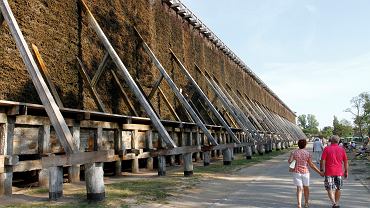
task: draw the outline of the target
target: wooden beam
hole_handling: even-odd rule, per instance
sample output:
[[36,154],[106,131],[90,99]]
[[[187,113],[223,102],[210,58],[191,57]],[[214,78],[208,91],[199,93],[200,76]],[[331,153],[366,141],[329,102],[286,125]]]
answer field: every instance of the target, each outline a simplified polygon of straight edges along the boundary
[[99,65],[97,71],[94,75],[91,81],[91,85],[94,87],[96,86],[101,76],[104,71],[104,70],[109,58],[109,53],[107,52],[106,51],[102,61]]
[[165,102],[165,103],[173,116],[176,120],[181,121],[181,120],[177,114],[175,110],[170,103],[167,97],[164,93],[160,87],[158,87],[158,89],[160,93],[160,94],[163,98]]
[[116,65],[118,69],[117,73],[118,72],[126,82],[150,118],[154,126],[157,130],[160,136],[166,143],[170,147],[176,147],[176,144],[172,140],[169,134],[164,127],[159,118],[149,103],[146,99],[143,93],[142,93],[132,77],[120,58],[109,41],[97,22],[89,9],[84,1],[80,0],[84,11],[88,16],[89,25],[96,33],[106,49],[110,55],[111,59]]
[[175,95],[197,124],[202,130],[209,140],[213,145],[217,145],[218,143],[217,142],[209,132],[205,125],[202,122],[190,105],[185,98],[181,93],[171,78],[161,64],[157,58],[146,43],[140,34],[135,27],[135,30],[137,34],[140,38],[142,42],[142,46],[143,46],[145,51],[147,52],[151,59],[154,64],[164,77],[164,78],[167,82],[170,88],[171,88]]
[[45,109],[53,125],[56,132],[57,136],[65,151],[65,152],[69,154],[77,151],[76,147],[73,144],[73,138],[71,133],[68,128],[62,115],[43,78],[31,53],[20,29],[12,12],[7,0],[1,0],[0,5],[1,11],[10,29],[12,35],[16,43],[17,47],[20,52],[21,56],[31,78],[42,103],[45,107]]
[[176,62],[183,73],[195,88],[198,93],[203,100],[204,100],[206,104],[210,109],[226,130],[234,141],[238,143],[240,143],[240,142],[230,128],[230,127],[222,117],[213,105],[205,94],[201,89],[197,83],[193,78],[185,67],[177,57],[174,52],[170,49],[170,52],[175,61]]
[[149,95],[148,94],[148,99],[151,100],[151,99],[154,95],[154,94],[159,86],[162,80],[163,80],[163,76],[161,73],[160,77],[153,86],[153,87]]
[[63,104],[56,90],[56,88],[54,84],[51,79],[49,71],[46,66],[38,49],[36,45],[32,44],[32,48],[39,66],[44,77],[48,85],[55,100],[59,108],[64,108]]
[[109,162],[114,160],[114,150],[106,150],[102,151],[84,152],[79,152],[69,155],[54,155],[47,157],[43,157],[41,161],[42,161],[42,167],[45,168],[53,167],[58,166],[70,166],[80,164],[84,164],[98,162]]
[[183,147],[179,147],[170,149],[162,149],[155,152],[151,152],[150,154],[152,157],[156,157],[160,155],[175,155],[187,153],[198,152],[202,151],[201,148],[201,146],[181,146]]
[[120,92],[126,105],[129,109],[132,114],[138,117],[139,115],[135,109],[134,105],[132,104],[131,100],[123,88],[120,82],[116,73],[112,68],[110,71],[115,81],[115,83],[119,89]]
[[77,57],[76,57],[80,66],[79,69],[80,73],[87,85],[89,90],[90,90],[91,94],[92,95],[95,102],[100,111],[105,112],[106,112],[105,107],[103,103],[100,99],[96,90],[95,87],[92,86],[91,81],[86,71],[86,69],[81,60]]

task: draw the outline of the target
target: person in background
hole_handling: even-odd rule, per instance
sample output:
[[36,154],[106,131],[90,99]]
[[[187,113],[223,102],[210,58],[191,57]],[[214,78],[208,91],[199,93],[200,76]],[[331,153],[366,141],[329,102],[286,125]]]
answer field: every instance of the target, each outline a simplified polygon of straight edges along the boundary
[[324,147],[320,139],[318,138],[316,138],[313,144],[313,157],[316,163],[319,164],[321,159],[321,157]]
[[[324,183],[325,189],[326,189],[333,208],[338,208],[341,194],[341,190],[343,185],[343,177],[346,178],[348,177],[348,161],[347,156],[345,150],[338,145],[340,138],[336,135],[331,136],[331,145],[324,148],[324,149],[320,163],[320,171],[324,172],[325,178]],[[344,165],[344,170],[342,169]]]
[[300,139],[298,142],[298,147],[300,148],[292,152],[288,160],[290,164],[294,159],[296,162],[293,172],[293,180],[294,184],[297,188],[296,194],[297,198],[298,208],[301,208],[302,204],[302,191],[304,194],[305,203],[304,207],[306,208],[309,207],[309,187],[310,175],[308,167],[309,166],[319,174],[323,177],[323,173],[313,164],[311,157],[311,155],[305,148],[308,142],[304,139]]

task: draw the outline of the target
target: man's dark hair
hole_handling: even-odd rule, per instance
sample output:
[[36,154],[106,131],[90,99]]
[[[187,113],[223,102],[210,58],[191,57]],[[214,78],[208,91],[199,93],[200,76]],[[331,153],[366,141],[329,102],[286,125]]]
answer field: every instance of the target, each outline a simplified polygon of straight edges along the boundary
[[306,147],[307,143],[308,142],[304,139],[300,139],[298,142],[298,146],[300,149],[304,149]]

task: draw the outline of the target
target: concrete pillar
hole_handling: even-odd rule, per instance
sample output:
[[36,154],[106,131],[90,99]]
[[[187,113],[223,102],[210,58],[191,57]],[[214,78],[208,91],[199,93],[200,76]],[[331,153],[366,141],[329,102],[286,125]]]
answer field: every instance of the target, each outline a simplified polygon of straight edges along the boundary
[[252,150],[251,146],[247,146],[245,147],[246,151],[246,159],[252,159]]
[[232,157],[231,149],[229,148],[225,149],[223,151],[223,164],[226,165],[231,165]]
[[63,167],[61,166],[57,166],[59,167],[50,167],[49,170],[49,199],[52,200],[56,200],[61,197],[63,196]]
[[184,161],[184,175],[185,177],[192,176],[193,174],[193,166],[192,157],[192,153],[187,153],[183,155]]

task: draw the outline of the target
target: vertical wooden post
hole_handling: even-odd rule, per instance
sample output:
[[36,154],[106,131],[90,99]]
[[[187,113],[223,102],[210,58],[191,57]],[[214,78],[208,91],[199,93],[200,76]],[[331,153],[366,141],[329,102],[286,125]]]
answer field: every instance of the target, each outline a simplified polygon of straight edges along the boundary
[[227,149],[223,149],[223,164],[226,165],[231,165],[232,157],[231,149],[229,148],[225,148]]
[[204,153],[203,151],[203,156],[204,166],[209,166],[210,164],[210,151],[205,151]]
[[256,146],[253,141],[251,146],[252,154],[256,154],[257,153],[256,150]]
[[[50,153],[50,125],[44,125],[40,127],[39,136],[39,153],[42,155],[48,155],[46,154]],[[41,187],[49,188],[49,170],[47,169],[42,169],[38,171],[38,185]]]
[[61,166],[57,166],[59,167],[50,167],[49,170],[49,199],[52,200],[56,200],[61,197],[63,196],[63,167]]
[[[187,140],[184,130],[184,128],[181,128],[180,137],[179,146],[183,146],[182,147],[186,145],[186,140]],[[179,165],[183,165],[184,163],[184,155],[182,154],[183,155],[179,155]]]
[[252,150],[251,146],[247,145],[249,146],[246,146],[246,159],[252,159]]
[[[199,146],[201,145],[201,136],[199,130],[199,129],[196,130],[195,143],[198,147]],[[195,156],[195,161],[198,162],[201,160],[200,152],[197,152]]]
[[159,155],[158,158],[158,176],[165,176],[166,174],[166,157],[163,155]]
[[[193,168],[192,153],[186,153],[183,155],[184,163],[184,175],[185,177],[192,176],[193,174]],[[186,137],[186,134],[183,130],[182,135],[182,141],[183,139],[182,143],[187,146],[192,146],[192,136]],[[189,134],[192,135],[191,130]]]
[[[146,144],[147,148],[149,151],[153,149],[153,137],[152,130],[148,130],[147,132],[146,130],[146,142],[147,142]],[[148,170],[153,170],[153,157],[149,157],[148,159],[147,157],[147,166],[146,166]]]
[[[138,130],[134,130],[133,133],[131,140],[131,148],[136,150],[137,148],[138,150]],[[135,155],[133,160],[132,161],[132,173],[139,173],[139,160],[137,156]]]
[[[4,115],[4,119],[6,123],[2,125],[1,141],[0,145],[1,145],[0,153],[2,153],[0,155],[13,155],[13,141],[14,135],[15,121],[15,117],[9,116],[5,117]],[[0,174],[0,195],[12,195],[12,188],[13,170],[12,166],[5,166],[4,164],[4,173]]]
[[269,145],[267,140],[266,143],[263,144],[265,152],[266,153],[268,154],[269,152]]
[[[176,159],[175,155],[171,155],[169,156],[170,158],[170,166],[174,166],[176,161]],[[175,134],[175,128],[170,129],[172,130],[170,133],[172,141],[175,137],[176,132]],[[178,145],[177,143],[176,145]]]
[[86,185],[87,195],[87,199],[93,201],[100,201],[104,199],[105,197],[104,173],[103,168],[103,163],[99,162],[95,163],[91,163],[85,164],[85,175]]
[[263,155],[264,153],[264,147],[262,143],[260,142],[258,142],[257,145],[257,150],[259,154],[259,155]]
[[[75,183],[80,181],[80,165],[72,165],[72,166],[68,168],[68,179],[70,183]],[[80,147],[80,125],[79,123],[75,123],[73,127],[72,126],[72,130],[73,140],[74,144],[79,151]]]
[[[114,142],[115,150],[116,154],[124,154],[125,149],[123,145],[122,138],[122,126],[123,125],[119,124],[119,128],[115,129],[114,134]],[[115,163],[115,176],[120,176],[122,171],[122,159],[120,156],[117,161]]]

